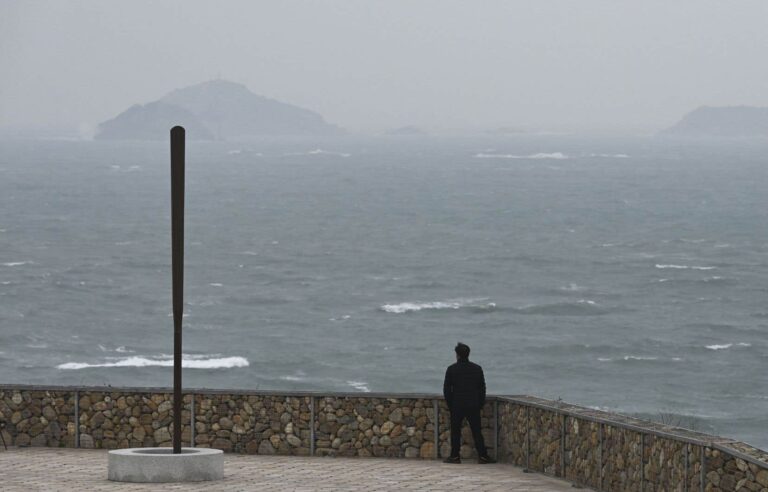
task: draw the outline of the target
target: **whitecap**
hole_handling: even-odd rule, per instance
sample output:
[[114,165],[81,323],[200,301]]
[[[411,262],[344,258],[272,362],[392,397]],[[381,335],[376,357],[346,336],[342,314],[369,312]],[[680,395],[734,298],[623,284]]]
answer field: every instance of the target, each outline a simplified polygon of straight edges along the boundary
[[734,346],[745,347],[751,347],[751,343],[741,342],[736,343],[714,344],[705,346],[708,350],[723,350],[728,349]]
[[131,353],[135,352],[135,351],[127,349],[126,348],[125,346],[120,346],[115,349],[115,352],[120,353]]
[[526,155],[503,154],[481,153],[483,152],[475,154],[474,158],[499,159],[556,159],[560,160],[570,158],[567,155],[560,152],[548,153],[537,153]]
[[221,283],[210,283],[209,286],[217,287],[221,287],[224,285]]
[[305,381],[306,379],[306,374],[301,370],[297,370],[293,374],[280,376],[280,379],[283,380],[287,381],[296,382]]
[[581,286],[575,283],[571,283],[566,286],[561,287],[560,290],[564,291],[575,292],[584,290],[584,287]]
[[368,386],[368,383],[363,381],[346,381],[348,385],[349,385],[355,389],[362,392],[370,392],[370,390]]
[[651,361],[658,360],[658,357],[652,356],[641,356],[627,355],[623,357],[623,360],[628,361],[632,360],[637,361]]
[[714,344],[705,346],[705,348],[709,349],[710,350],[722,350],[727,349],[733,346],[733,344],[731,343],[727,343],[725,344]]
[[326,155],[337,156],[341,157],[346,158],[351,156],[351,154],[342,152],[329,151],[319,148],[305,152],[284,153],[283,156],[301,156],[306,155],[310,156],[319,155]]
[[22,261],[18,262],[13,262],[1,263],[5,266],[10,267],[20,266],[28,264],[32,264],[32,262],[30,261]]
[[616,154],[594,153],[588,155],[591,157],[612,158],[630,158],[630,156],[626,154],[620,153]]
[[656,264],[654,268],[661,269],[680,269],[703,270],[713,270],[717,268],[713,266],[690,266],[686,265],[666,264]]
[[[148,357],[142,356],[132,356],[109,361],[91,363],[85,362],[72,362],[60,364],[56,366],[57,369],[66,370],[75,370],[91,368],[134,367],[173,367],[173,358]],[[247,359],[239,356],[218,358],[191,358],[185,355],[182,360],[182,367],[189,369],[219,369],[248,367],[249,363]]]
[[496,304],[492,302],[481,302],[487,299],[460,299],[456,300],[439,301],[425,302],[406,302],[395,304],[385,304],[380,306],[380,310],[389,313],[400,314],[412,312],[418,312],[424,310],[441,310],[450,309],[457,310],[463,308],[486,309],[490,310],[496,307]]
[[300,382],[305,380],[305,378],[299,376],[289,375],[285,375],[280,377],[281,381],[282,380],[293,382]]

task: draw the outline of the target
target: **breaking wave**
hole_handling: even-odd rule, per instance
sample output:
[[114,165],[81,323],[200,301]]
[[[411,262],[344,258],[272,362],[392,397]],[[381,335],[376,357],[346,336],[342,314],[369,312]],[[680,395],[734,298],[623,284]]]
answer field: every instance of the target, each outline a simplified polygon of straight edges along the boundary
[[499,154],[485,153],[479,153],[475,154],[474,158],[499,159],[556,159],[561,160],[570,158],[569,156],[560,152],[548,153],[538,153],[527,155]]
[[492,310],[496,308],[496,304],[492,302],[483,302],[487,299],[460,299],[456,300],[427,302],[405,302],[397,304],[383,304],[379,309],[387,313],[400,314],[425,310],[440,310],[451,309],[456,310],[466,308],[476,310]]
[[356,390],[367,393],[372,391],[368,388],[368,383],[363,381],[355,381],[349,380],[351,381],[347,381],[347,384]]
[[713,270],[717,268],[713,266],[690,266],[686,265],[666,264],[656,264],[654,268],[661,269],[679,269],[702,270]]
[[593,154],[589,154],[590,157],[611,158],[630,158],[630,156],[626,154],[621,153],[617,154],[591,153]]
[[[134,367],[169,367],[173,366],[173,358],[165,355],[159,357],[143,356],[134,356],[107,360],[103,362],[87,363],[89,362],[70,362],[57,365],[56,368],[62,370],[77,370],[91,368]],[[247,359],[238,356],[228,357],[193,356],[184,353],[182,360],[182,367],[190,369],[220,369],[248,367],[249,363]]]
[[351,154],[342,152],[330,151],[324,150],[319,148],[305,152],[298,152],[286,153],[282,156],[302,156],[325,155],[336,156],[346,158],[351,156]]
[[749,343],[741,342],[734,344],[735,343],[718,344],[706,345],[705,348],[711,350],[723,350],[731,348],[735,345],[741,347],[749,347],[752,345]]
[[29,261],[22,261],[18,262],[12,262],[2,263],[2,265],[9,267],[21,266],[23,265],[30,264],[33,262]]

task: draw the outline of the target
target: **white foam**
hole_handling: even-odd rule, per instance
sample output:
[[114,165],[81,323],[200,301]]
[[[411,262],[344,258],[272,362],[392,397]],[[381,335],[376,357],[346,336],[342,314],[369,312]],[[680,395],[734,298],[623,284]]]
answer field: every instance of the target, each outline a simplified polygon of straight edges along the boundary
[[32,264],[32,262],[30,261],[22,261],[18,262],[11,262],[3,263],[4,266],[11,267],[20,266],[28,264]]
[[649,361],[658,360],[658,357],[652,356],[638,356],[628,355],[623,357],[623,360],[627,361],[631,360],[642,361]]
[[629,158],[630,156],[626,154],[621,153],[617,154],[591,153],[593,154],[589,154],[590,157],[612,158]]
[[115,352],[120,353],[132,353],[135,351],[127,349],[126,348],[125,346],[120,346],[115,349]]
[[703,270],[713,270],[717,268],[713,266],[690,266],[686,265],[666,264],[657,264],[654,266],[658,269],[680,269]]
[[347,381],[347,385],[348,384],[355,389],[362,392],[370,392],[370,390],[368,386],[368,383],[363,381]]
[[[734,343],[728,343],[724,344],[715,344],[704,346],[710,350],[723,350],[728,349],[734,346]],[[745,347],[750,347],[751,345],[750,343],[740,342],[735,344],[736,346]]]
[[708,345],[704,347],[711,350],[722,350],[727,349],[733,346],[733,344],[732,343],[728,343],[726,344],[718,344]]
[[309,155],[311,156],[316,155],[328,155],[337,156],[341,157],[346,158],[351,156],[351,154],[342,152],[329,151],[319,148],[306,152],[287,153],[282,155],[287,156],[294,156]]
[[306,379],[306,374],[301,370],[297,370],[294,374],[290,375],[285,375],[280,377],[281,380],[290,381],[294,382],[305,381]]
[[[63,370],[76,370],[90,368],[133,367],[173,367],[173,358],[161,357],[132,356],[110,361],[92,363],[82,362],[72,362],[60,364],[55,368]],[[239,356],[218,358],[208,358],[190,357],[186,355],[182,358],[182,367],[190,369],[222,369],[231,368],[248,367],[249,363],[247,359]]]
[[569,286],[560,287],[562,288],[560,290],[572,292],[575,292],[584,290],[584,287],[577,285],[579,284],[573,283],[571,283],[567,285]]
[[211,283],[208,285],[215,287],[221,287],[224,285],[221,283]]
[[486,309],[496,308],[496,304],[492,302],[482,303],[483,299],[460,299],[458,300],[439,301],[427,302],[405,302],[397,304],[385,304],[380,307],[381,310],[388,313],[401,314],[411,312],[416,312],[424,310],[438,310],[451,309],[455,310],[467,307],[472,307]]
[[484,153],[483,152],[475,154],[474,158],[499,159],[556,159],[560,160],[565,159],[569,159],[570,157],[560,152],[548,153],[538,153],[527,155],[501,154]]
[[285,375],[280,377],[281,380],[296,382],[304,381],[306,379],[305,378],[298,376],[289,375]]

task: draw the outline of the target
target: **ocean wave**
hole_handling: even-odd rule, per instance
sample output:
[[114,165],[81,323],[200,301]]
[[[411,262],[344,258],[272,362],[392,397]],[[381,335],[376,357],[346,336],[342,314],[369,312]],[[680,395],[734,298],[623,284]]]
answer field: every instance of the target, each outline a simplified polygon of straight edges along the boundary
[[293,382],[299,382],[306,381],[306,374],[303,370],[298,370],[293,373],[294,374],[280,376],[280,380],[288,381]]
[[232,150],[227,151],[228,156],[229,155],[233,155],[232,156],[236,155],[245,154],[256,156],[263,156],[262,152],[257,152],[250,149],[234,149]]
[[363,381],[357,381],[349,380],[351,381],[346,381],[347,384],[353,388],[359,391],[368,393],[372,391],[368,388],[368,383]]
[[718,344],[706,345],[705,348],[711,350],[717,351],[718,350],[723,350],[731,348],[735,345],[741,347],[751,347],[751,343],[742,342],[737,343],[732,343]]
[[716,284],[720,285],[727,284],[734,284],[738,282],[735,279],[718,276],[712,276],[708,277],[695,279],[679,279],[661,278],[657,279],[657,282],[662,283],[668,282],[676,284]]
[[3,266],[11,267],[20,266],[28,264],[32,264],[32,262],[30,261],[21,261],[17,262],[10,262],[2,263]]
[[561,160],[570,158],[569,156],[560,152],[548,153],[537,153],[526,155],[502,154],[485,153],[481,152],[474,155],[475,158],[496,159],[554,159]]
[[[56,368],[62,370],[77,370],[91,368],[136,367],[173,367],[173,358],[164,355],[160,357],[142,356],[134,356],[92,363],[84,362],[70,362],[57,365]],[[182,367],[189,369],[219,369],[249,367],[249,363],[247,359],[238,356],[224,357],[189,356],[185,354],[182,359]]]
[[579,299],[581,300],[570,302],[558,302],[552,303],[531,305],[518,308],[511,308],[512,311],[519,314],[534,315],[576,316],[584,316],[605,314],[607,311],[599,305],[595,301],[586,299]]
[[352,154],[348,153],[333,151],[329,151],[319,148],[305,152],[300,152],[286,153],[282,156],[304,156],[325,155],[336,156],[346,158],[350,157]]
[[383,304],[379,309],[387,313],[400,314],[425,310],[440,310],[451,309],[456,310],[464,308],[475,310],[491,310],[496,308],[496,304],[492,302],[483,302],[487,299],[459,299],[457,300],[427,302],[406,302],[395,304]]
[[591,157],[610,158],[630,158],[630,156],[626,154],[620,153],[616,154],[594,153],[588,155]]
[[579,285],[575,283],[571,283],[566,286],[560,287],[560,289],[558,290],[569,292],[577,292],[585,290],[585,287]]
[[[618,357],[600,357],[596,359],[600,362],[639,362],[658,361],[663,359],[657,356],[631,355],[625,355]],[[671,357],[673,358],[665,359],[675,362],[679,362],[683,360],[682,358],[678,357]]]
[[656,264],[654,268],[661,269],[679,269],[702,270],[712,270],[717,269],[717,267],[711,266],[690,266],[686,265],[666,264]]

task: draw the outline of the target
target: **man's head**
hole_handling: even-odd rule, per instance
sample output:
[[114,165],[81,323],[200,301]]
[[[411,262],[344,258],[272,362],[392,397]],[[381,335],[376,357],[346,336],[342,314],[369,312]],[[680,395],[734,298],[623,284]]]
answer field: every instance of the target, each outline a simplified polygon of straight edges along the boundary
[[456,356],[458,361],[467,361],[470,353],[470,347],[467,345],[460,342],[456,344],[455,350]]

